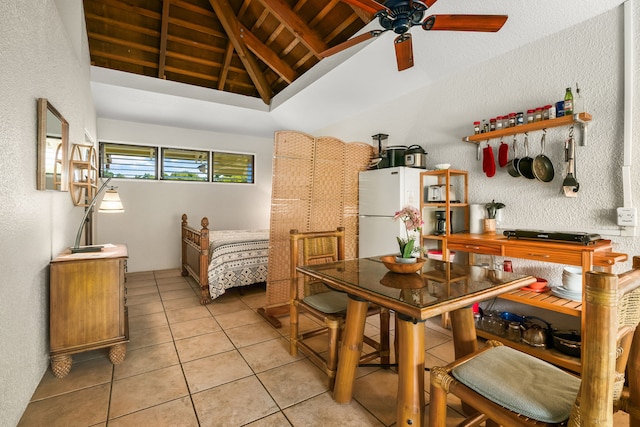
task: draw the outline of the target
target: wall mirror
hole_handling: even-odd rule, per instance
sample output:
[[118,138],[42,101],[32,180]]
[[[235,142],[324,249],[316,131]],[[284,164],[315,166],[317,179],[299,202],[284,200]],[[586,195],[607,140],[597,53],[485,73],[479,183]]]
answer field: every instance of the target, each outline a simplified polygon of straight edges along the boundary
[[60,113],[44,98],[39,98],[37,102],[38,118],[37,174],[36,181],[37,190],[47,190],[68,191],[67,166],[67,154],[69,131],[69,127],[68,123]]

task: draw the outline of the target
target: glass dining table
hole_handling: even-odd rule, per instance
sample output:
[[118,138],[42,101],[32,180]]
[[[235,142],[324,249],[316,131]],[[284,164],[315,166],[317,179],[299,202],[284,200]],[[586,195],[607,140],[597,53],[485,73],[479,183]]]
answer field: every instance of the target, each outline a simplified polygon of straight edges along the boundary
[[355,376],[362,344],[368,304],[373,303],[396,312],[397,321],[398,353],[396,359],[398,366],[397,426],[422,426],[424,418],[424,363],[425,359],[424,326],[426,319],[450,312],[456,359],[477,350],[476,333],[471,306],[477,302],[493,298],[505,292],[527,286],[535,281],[535,277],[468,265],[432,260],[428,259],[419,272],[406,274],[394,273],[388,270],[378,257],[346,260],[329,263],[296,267],[300,273],[322,280],[329,288],[347,293],[349,298],[334,391],[334,400],[339,403],[349,403],[352,398]]

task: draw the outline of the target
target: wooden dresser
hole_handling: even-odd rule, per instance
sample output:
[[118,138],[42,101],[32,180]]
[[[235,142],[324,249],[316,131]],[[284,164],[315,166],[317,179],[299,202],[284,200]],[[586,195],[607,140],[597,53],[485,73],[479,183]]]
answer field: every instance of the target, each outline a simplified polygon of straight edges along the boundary
[[125,273],[128,254],[126,245],[106,245],[101,252],[71,254],[68,249],[52,260],[50,266],[50,350],[52,371],[56,377],[61,378],[70,373],[72,362],[72,354],[102,348],[109,348],[109,359],[114,364],[121,363],[125,358],[128,339],[128,320],[126,302]]

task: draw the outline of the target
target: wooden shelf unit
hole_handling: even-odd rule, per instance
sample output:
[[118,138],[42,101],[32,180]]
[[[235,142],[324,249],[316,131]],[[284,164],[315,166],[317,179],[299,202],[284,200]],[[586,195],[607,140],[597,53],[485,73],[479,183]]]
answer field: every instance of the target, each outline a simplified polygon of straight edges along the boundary
[[562,126],[572,125],[577,123],[583,125],[592,120],[591,114],[585,112],[581,112],[570,116],[565,116],[554,119],[545,120],[502,129],[494,131],[467,136],[462,138],[463,141],[478,144],[482,141],[530,132]]
[[78,144],[74,144],[72,150],[70,165],[70,192],[75,206],[88,206],[96,194],[98,185],[98,175],[97,156],[95,148],[92,146]]
[[[583,272],[583,290],[585,281],[584,272],[589,271],[596,267],[609,272],[616,263],[627,261],[627,254],[612,252],[611,240],[601,240],[589,245],[570,243],[539,241],[519,239],[510,239],[502,235],[478,234],[466,234],[454,234],[447,237],[445,246],[451,250],[460,251],[469,253],[469,263],[474,263],[474,254],[492,255],[541,261],[552,263],[580,266]],[[585,322],[581,302],[557,297],[550,293],[539,293],[518,290],[503,294],[499,298],[535,307],[580,318],[583,329]],[[477,330],[478,336],[489,339],[495,339],[502,342],[506,345],[513,347],[547,361],[575,372],[580,372],[581,367],[579,359],[570,357],[556,351],[536,348],[528,345],[511,341],[491,334],[485,331]]]
[[[452,225],[460,229],[454,231],[469,230],[468,176],[468,171],[447,169],[445,170],[438,170],[421,172],[420,175],[422,193],[421,198],[420,209],[425,225],[422,230],[421,239],[421,246],[426,248],[430,245],[426,244],[431,240],[437,241],[444,252],[446,248],[446,238],[452,233]],[[447,188],[454,187],[458,201],[450,200],[450,194],[445,190],[446,196],[444,201],[431,202],[427,200],[427,187],[431,185],[443,185]],[[436,210],[443,210],[446,212],[447,224],[445,235],[438,235],[434,234],[435,225],[430,225]]]

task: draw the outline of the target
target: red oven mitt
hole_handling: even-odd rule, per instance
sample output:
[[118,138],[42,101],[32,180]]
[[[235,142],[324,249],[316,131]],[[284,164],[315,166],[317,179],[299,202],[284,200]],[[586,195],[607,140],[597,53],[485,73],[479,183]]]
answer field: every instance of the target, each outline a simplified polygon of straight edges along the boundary
[[494,156],[492,148],[489,144],[483,150],[483,170],[487,177],[493,177],[496,172],[496,168]]
[[501,140],[501,143],[499,149],[499,154],[498,159],[499,165],[500,167],[504,167],[507,165],[508,161],[508,154],[509,146],[503,142]]

